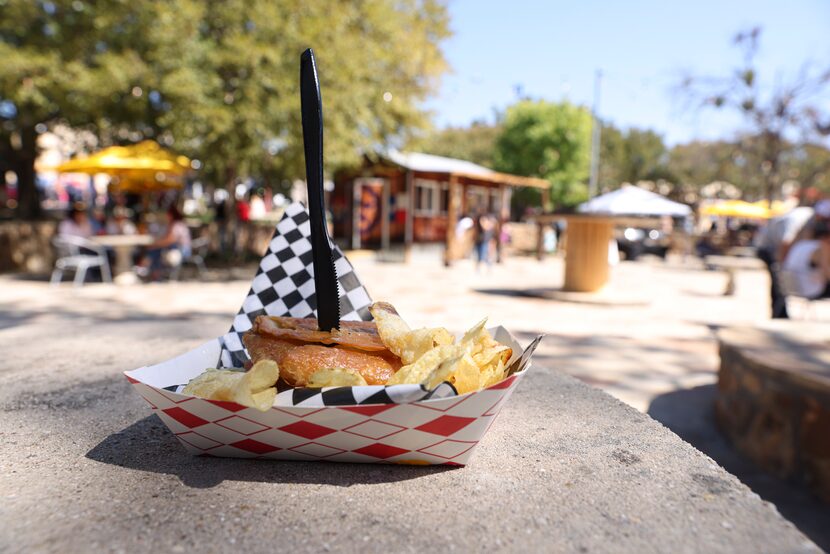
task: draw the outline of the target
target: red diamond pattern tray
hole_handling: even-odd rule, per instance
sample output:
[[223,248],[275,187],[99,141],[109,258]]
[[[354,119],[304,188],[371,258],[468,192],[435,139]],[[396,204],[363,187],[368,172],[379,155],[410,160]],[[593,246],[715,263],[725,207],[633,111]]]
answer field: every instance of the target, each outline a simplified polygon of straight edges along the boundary
[[[400,404],[388,404],[307,408],[292,406],[279,406],[263,412],[228,402],[212,401],[178,394],[164,389],[170,385],[187,381],[215,364],[220,348],[218,341],[212,341],[173,360],[124,373],[134,387],[189,452],[197,455],[248,458],[374,463],[465,465],[482,437],[492,424],[506,400],[526,373],[526,369],[489,388],[460,396]],[[513,339],[515,351],[522,352],[518,343]]]

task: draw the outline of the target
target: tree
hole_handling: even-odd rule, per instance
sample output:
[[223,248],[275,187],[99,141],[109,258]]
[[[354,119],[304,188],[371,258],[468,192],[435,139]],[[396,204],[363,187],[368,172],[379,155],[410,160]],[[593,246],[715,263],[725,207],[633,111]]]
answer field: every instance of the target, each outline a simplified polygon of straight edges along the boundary
[[781,185],[786,177],[785,160],[801,145],[830,135],[830,114],[823,113],[820,102],[830,81],[830,68],[815,71],[805,65],[795,78],[772,87],[764,84],[758,73],[756,59],[761,32],[759,27],[737,34],[733,42],[743,50],[743,63],[726,77],[686,77],[683,87],[691,99],[700,106],[733,110],[742,115],[748,127],[740,142],[741,148],[746,154],[746,172],[761,183],[765,195],[770,201],[779,195]]
[[736,161],[739,157],[740,153],[736,144],[726,141],[693,141],[686,144],[676,146],[670,151],[668,165],[668,169],[676,183],[698,187],[717,181],[724,181],[732,183],[741,183],[740,167]]
[[242,177],[290,179],[304,176],[298,90],[299,54],[308,46],[316,48],[324,106],[327,169],[357,161],[360,151],[381,144],[403,142],[408,132],[428,124],[421,100],[433,92],[446,65],[439,44],[449,34],[446,8],[436,0],[370,0],[359,2],[285,0],[280,2],[261,0],[125,0],[109,2],[5,0],[0,26],[0,151],[9,151],[20,183],[20,216],[35,217],[37,209],[34,175],[37,132],[62,124],[92,130],[103,146],[152,138],[204,163],[205,176],[219,184],[229,184]]
[[494,153],[496,142],[502,131],[501,123],[490,124],[483,121],[475,121],[468,127],[449,127],[412,142],[408,147],[426,153],[465,160],[490,168],[494,168]]
[[[0,116],[3,120],[0,141],[11,155],[10,165],[17,174],[20,198],[19,215],[29,218],[39,215],[33,163],[37,155],[37,134],[61,121],[75,127],[95,128],[102,137],[134,137],[154,134],[155,112],[162,107],[148,94],[154,85],[176,73],[180,65],[179,56],[188,56],[189,38],[195,33],[202,9],[189,0],[95,3],[72,1],[31,2],[24,0],[11,0],[5,3],[0,21],[0,82]],[[201,85],[195,78],[184,82],[180,79],[182,102],[186,106],[198,94]],[[166,64],[152,63],[158,59],[167,59]]]
[[608,191],[616,189],[626,181],[626,158],[625,137],[622,131],[613,125],[607,124],[602,124],[601,131],[600,147],[597,184],[600,191]]
[[215,87],[211,92],[211,102],[200,119],[204,129],[192,137],[204,157],[207,172],[223,183],[245,175],[271,176],[278,180],[304,177],[303,150],[298,91],[299,53],[313,45],[317,57],[324,111],[326,170],[359,162],[359,154],[386,143],[401,144],[412,131],[428,126],[428,119],[419,104],[436,89],[437,79],[447,67],[438,45],[449,34],[446,10],[436,0],[346,2],[287,0],[282,2],[235,0],[216,2],[203,21],[211,44],[210,66],[216,71]]
[[541,100],[523,100],[507,108],[503,121],[504,128],[496,143],[494,161],[496,170],[522,175],[545,178],[551,182],[550,196],[546,199],[540,197],[537,191],[526,191],[513,197],[518,201],[535,199],[544,202],[549,208],[551,203],[557,206],[572,206],[587,199],[587,180],[589,172],[592,116],[587,109],[566,102],[554,103]]
[[624,183],[637,183],[638,181],[664,179],[670,176],[667,168],[668,152],[661,135],[651,130],[631,128],[624,132],[609,124],[604,124],[601,135],[599,177],[598,181],[601,190],[612,190]]
[[788,179],[798,182],[804,188],[814,188],[826,194],[830,191],[830,149],[820,143],[809,143],[801,145],[792,152],[785,162],[785,174]]

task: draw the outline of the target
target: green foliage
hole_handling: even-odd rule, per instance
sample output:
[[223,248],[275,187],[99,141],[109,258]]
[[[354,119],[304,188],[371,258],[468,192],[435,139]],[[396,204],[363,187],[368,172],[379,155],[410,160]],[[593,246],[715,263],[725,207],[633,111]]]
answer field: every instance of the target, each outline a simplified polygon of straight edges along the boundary
[[402,143],[410,132],[428,126],[421,102],[436,89],[438,77],[447,69],[439,44],[449,35],[447,10],[439,0],[367,0],[355,3],[336,0],[115,0],[107,2],[76,0],[0,0],[0,102],[15,108],[0,127],[0,151],[9,151],[22,169],[34,159],[33,142],[15,139],[61,123],[93,131],[103,145],[153,138],[181,153],[203,160],[204,176],[220,186],[246,176],[276,183],[304,176],[298,88],[299,54],[307,47],[313,47],[318,58],[324,109],[327,170],[358,161],[360,152],[379,144]]
[[[494,159],[496,169],[515,174],[545,178],[551,182],[550,198],[541,200],[558,206],[573,206],[587,199],[587,180],[589,172],[592,118],[587,109],[566,102],[556,103],[541,101],[523,100],[508,108],[505,113],[502,133],[497,140]],[[516,201],[522,201],[522,195],[515,195]]]
[[797,181],[804,187],[814,187],[825,195],[830,193],[830,148],[818,143],[800,144],[785,161],[785,173],[788,179]]
[[675,146],[671,151],[669,157],[669,167],[677,183],[701,186],[717,181],[723,181],[732,183],[738,186],[745,184],[745,178],[742,174],[741,168],[747,164],[738,144],[727,141],[694,141],[689,143]]
[[476,121],[468,127],[450,127],[431,134],[426,137],[412,142],[408,145],[409,149],[426,153],[465,160],[490,168],[494,167],[494,152],[496,142],[503,129],[500,123],[492,124]]
[[639,181],[672,177],[667,167],[668,151],[660,135],[651,130],[631,129],[624,132],[609,124],[605,124],[602,129],[600,150],[599,185],[600,190],[613,190],[625,183],[635,184]]
[[743,137],[740,141],[741,152],[734,158],[740,166],[745,190],[761,190],[764,196],[771,200],[779,196],[783,185],[793,170],[789,165],[801,155],[799,151],[810,145],[823,142],[830,133],[830,129],[827,125],[826,92],[830,84],[830,70],[826,67],[817,69],[806,64],[795,77],[776,76],[774,83],[762,80],[759,75],[757,58],[762,29],[756,27],[736,34],[734,42],[742,51],[743,63],[724,76],[685,77],[682,86],[686,95],[702,108],[708,107],[733,111],[742,117],[746,126]]

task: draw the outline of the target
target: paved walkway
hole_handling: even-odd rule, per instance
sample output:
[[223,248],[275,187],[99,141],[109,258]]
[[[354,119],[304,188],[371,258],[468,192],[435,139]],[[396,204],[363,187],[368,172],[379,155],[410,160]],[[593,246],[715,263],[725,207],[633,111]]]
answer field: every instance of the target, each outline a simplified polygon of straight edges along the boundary
[[[549,333],[536,356],[539,363],[597,386],[643,412],[648,413],[715,458],[766,498],[774,498],[780,510],[820,545],[830,548],[830,512],[799,490],[792,490],[746,466],[722,443],[708,418],[718,362],[712,329],[718,326],[759,321],[766,318],[766,275],[759,271],[738,271],[736,295],[723,298],[725,275],[682,264],[645,261],[619,265],[614,276],[615,286],[624,291],[642,290],[651,302],[638,306],[608,306],[560,302],[522,296],[524,290],[559,286],[563,278],[560,260],[511,259],[509,264],[477,273],[469,262],[461,262],[450,270],[428,260],[409,265],[379,263],[367,258],[353,261],[373,298],[392,301],[413,326],[441,324],[460,331],[486,316],[522,337]],[[121,370],[163,360],[224,332],[249,286],[242,270],[209,283],[188,282],[127,287],[98,285],[76,290],[68,286],[51,289],[47,284],[0,276],[0,337],[6,354],[0,370],[3,388],[0,400],[9,409],[55,408],[62,411],[101,401],[114,393],[122,394],[123,384],[113,378]],[[23,448],[51,439],[48,432],[13,439]],[[122,427],[137,421],[138,405],[130,404],[131,411],[117,418]],[[95,483],[80,480],[62,494],[77,496]],[[830,310],[827,304],[817,306],[813,317],[830,321]],[[8,462],[0,461],[5,478],[16,471]],[[38,484],[41,495],[52,490]],[[21,495],[4,487],[3,494]]]

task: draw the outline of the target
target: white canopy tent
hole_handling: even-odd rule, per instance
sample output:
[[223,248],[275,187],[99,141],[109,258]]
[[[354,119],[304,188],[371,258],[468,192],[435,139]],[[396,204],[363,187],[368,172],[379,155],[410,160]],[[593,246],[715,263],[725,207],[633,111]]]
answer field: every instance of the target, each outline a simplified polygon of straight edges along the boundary
[[646,216],[655,217],[666,216],[681,217],[691,215],[692,209],[687,205],[672,201],[660,195],[632,185],[625,185],[619,189],[599,196],[578,206],[577,210],[581,213],[614,216]]

